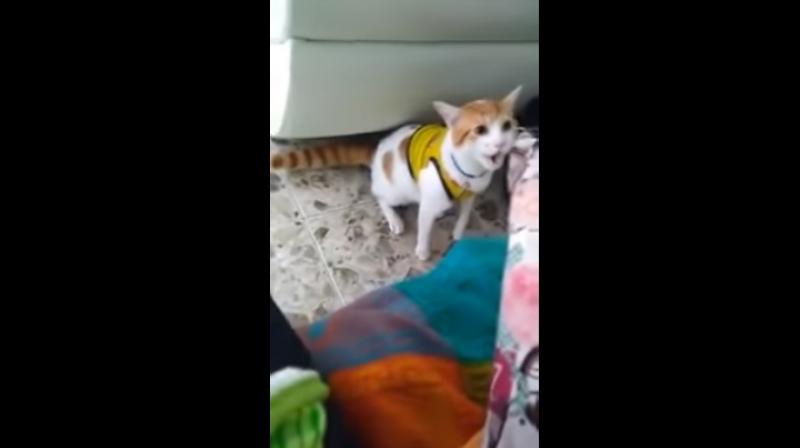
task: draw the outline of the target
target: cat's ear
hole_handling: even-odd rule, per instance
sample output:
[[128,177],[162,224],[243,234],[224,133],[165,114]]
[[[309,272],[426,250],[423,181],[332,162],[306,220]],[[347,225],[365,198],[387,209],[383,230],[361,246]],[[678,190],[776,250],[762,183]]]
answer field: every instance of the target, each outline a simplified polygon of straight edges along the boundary
[[434,107],[439,114],[447,125],[449,127],[453,127],[458,119],[460,112],[460,108],[452,105],[441,101],[437,101],[433,103]]
[[523,86],[520,86],[515,89],[508,95],[502,100],[501,104],[505,112],[506,112],[512,115],[516,107],[516,104],[519,99],[523,89]]

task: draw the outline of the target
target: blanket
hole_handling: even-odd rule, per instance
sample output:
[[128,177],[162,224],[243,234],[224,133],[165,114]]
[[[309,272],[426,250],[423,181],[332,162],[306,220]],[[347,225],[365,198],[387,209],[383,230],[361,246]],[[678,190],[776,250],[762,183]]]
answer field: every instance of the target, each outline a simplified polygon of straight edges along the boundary
[[492,371],[503,275],[508,243],[507,238],[464,240],[455,245],[436,269],[427,275],[376,291],[301,332],[301,336],[312,354],[315,366],[325,377],[330,387],[333,399],[341,410],[352,431],[358,435],[362,446],[373,448],[458,448],[467,443],[484,424]]
[[539,448],[539,154],[537,129],[531,131],[512,157],[508,181],[512,194],[509,237],[504,239],[468,240],[458,243],[431,274],[377,291],[300,333],[311,352],[315,367],[321,370],[331,387],[332,395],[364,447],[375,448],[480,448]]

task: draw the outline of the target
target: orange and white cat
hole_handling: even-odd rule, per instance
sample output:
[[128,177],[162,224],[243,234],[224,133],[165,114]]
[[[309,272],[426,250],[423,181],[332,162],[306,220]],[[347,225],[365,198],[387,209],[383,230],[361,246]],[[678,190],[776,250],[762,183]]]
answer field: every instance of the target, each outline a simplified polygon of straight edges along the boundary
[[419,204],[418,240],[415,254],[424,261],[431,257],[431,234],[436,220],[458,203],[460,210],[453,237],[461,240],[467,227],[476,197],[489,187],[494,173],[502,167],[506,157],[516,144],[519,133],[514,115],[515,105],[521,93],[521,86],[502,100],[477,100],[460,107],[437,101],[433,104],[446,125],[413,125],[400,128],[381,140],[377,147],[341,144],[335,144],[275,154],[271,159],[271,168],[275,170],[290,170],[350,166],[366,166],[372,169],[372,191],[389,224],[391,231],[398,235],[405,231],[405,223],[394,208],[414,203]]

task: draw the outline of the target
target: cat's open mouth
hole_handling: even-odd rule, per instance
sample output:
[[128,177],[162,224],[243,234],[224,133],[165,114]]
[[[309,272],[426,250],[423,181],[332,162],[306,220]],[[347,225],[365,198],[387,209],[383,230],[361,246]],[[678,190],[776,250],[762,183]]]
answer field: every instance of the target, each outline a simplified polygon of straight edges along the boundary
[[495,170],[500,168],[504,162],[505,155],[501,152],[492,156],[486,156],[486,160],[488,161],[488,165],[491,167],[490,170]]

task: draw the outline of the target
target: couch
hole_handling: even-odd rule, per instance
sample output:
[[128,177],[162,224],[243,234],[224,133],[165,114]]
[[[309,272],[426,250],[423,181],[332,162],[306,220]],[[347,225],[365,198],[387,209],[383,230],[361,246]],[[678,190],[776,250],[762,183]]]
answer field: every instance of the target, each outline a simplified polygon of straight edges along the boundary
[[523,101],[539,95],[539,0],[270,0],[270,136],[281,139],[300,139],[368,133],[387,129],[412,121],[435,119],[431,104],[434,99],[459,103],[486,96],[502,96],[519,84],[525,86]]

